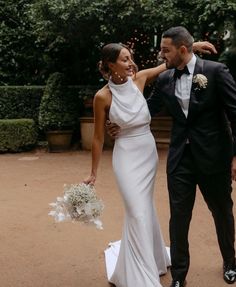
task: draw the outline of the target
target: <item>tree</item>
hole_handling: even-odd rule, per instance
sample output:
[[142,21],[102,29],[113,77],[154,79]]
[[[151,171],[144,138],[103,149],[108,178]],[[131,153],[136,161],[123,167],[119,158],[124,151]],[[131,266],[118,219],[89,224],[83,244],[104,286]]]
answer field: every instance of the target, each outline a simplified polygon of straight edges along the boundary
[[72,82],[79,83],[97,83],[99,76],[95,68],[98,60],[100,47],[107,42],[123,42],[129,44],[135,51],[135,58],[141,68],[151,66],[155,64],[162,31],[172,26],[182,25],[187,27],[196,39],[207,39],[214,42],[219,49],[221,44],[220,40],[227,21],[234,21],[236,13],[236,5],[235,1],[229,0],[189,0],[188,2],[181,0],[136,0],[132,1],[126,0],[65,0],[40,0],[31,5],[31,19],[34,23],[34,30],[37,35],[37,41],[45,47],[45,51],[47,55],[54,63],[54,69],[67,73]]
[[[65,0],[20,0],[16,3],[11,0],[0,0],[4,5],[1,13],[4,17],[3,28],[0,32],[0,48],[4,50],[0,54],[4,64],[0,73],[6,82],[29,83],[44,83],[50,73],[61,72],[66,74],[72,84],[100,84],[101,77],[96,68],[99,57],[100,47],[109,42],[122,42],[128,44],[135,52],[135,60],[140,68],[156,65],[158,50],[162,32],[171,26],[182,25],[189,29],[196,40],[204,39],[212,41],[217,47],[220,53],[223,49],[225,44],[223,40],[224,30],[228,29],[229,23],[235,23],[236,15],[236,5],[235,0],[184,0]],[[15,25],[9,19],[9,15],[14,18]],[[217,59],[217,55],[211,59]]]
[[36,37],[34,36],[30,22],[28,21],[28,17],[26,13],[30,0],[20,0],[16,1],[12,0],[0,0],[0,18],[2,19],[0,33],[0,58],[1,62],[0,73],[0,84],[24,84],[39,83],[43,77],[43,73],[40,52],[35,46]]

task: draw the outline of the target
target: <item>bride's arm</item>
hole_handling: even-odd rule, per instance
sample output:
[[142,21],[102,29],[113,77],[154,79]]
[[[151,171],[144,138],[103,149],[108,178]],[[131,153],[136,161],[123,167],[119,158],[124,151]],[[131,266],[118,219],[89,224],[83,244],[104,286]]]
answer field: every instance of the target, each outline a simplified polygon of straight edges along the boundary
[[156,79],[157,75],[158,77],[160,73],[164,72],[167,68],[166,67],[166,63],[162,64],[153,68],[145,69],[138,72],[136,74],[133,79],[139,87],[142,92],[144,88],[144,87]]
[[211,43],[207,41],[200,41],[198,42],[194,42],[193,45],[193,52],[197,52],[205,54],[216,54],[217,52],[214,45]]
[[104,140],[104,130],[106,113],[105,108],[106,104],[104,99],[104,95],[97,93],[94,98],[93,108],[94,112],[94,132],[92,144],[92,165],[90,174],[83,182],[87,184],[94,184],[96,180],[98,166],[102,152]]

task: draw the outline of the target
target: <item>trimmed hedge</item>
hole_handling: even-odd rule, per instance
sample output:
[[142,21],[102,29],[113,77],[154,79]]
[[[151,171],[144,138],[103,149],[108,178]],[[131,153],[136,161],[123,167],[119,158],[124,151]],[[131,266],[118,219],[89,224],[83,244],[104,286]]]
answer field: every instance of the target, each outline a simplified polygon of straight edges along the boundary
[[0,86],[0,119],[10,119],[33,118],[37,123],[38,119],[39,107],[42,95],[44,90],[44,86]]
[[4,119],[0,120],[0,152],[18,152],[28,150],[36,145],[37,141],[37,131],[35,123],[33,119]]
[[68,93],[68,88],[65,81],[65,74],[57,72],[52,74],[51,74],[47,81],[43,96],[41,100],[39,112],[39,127],[41,130],[48,131],[57,130],[74,129],[74,128],[78,122],[79,116],[79,111],[78,99],[74,93]]
[[[10,119],[33,118],[37,125],[38,122],[39,108],[41,100],[45,87],[46,86],[0,86],[0,119]],[[70,102],[73,97],[73,106],[78,109],[78,117],[82,115],[85,109],[83,105],[84,100],[94,96],[95,92],[100,88],[96,86],[68,86],[66,90],[67,95]]]
[[[33,119],[36,125],[36,129],[38,132],[38,139],[44,139],[44,134],[42,131],[38,131],[38,127],[39,111],[41,100],[44,92],[45,86],[0,86],[0,119]],[[80,128],[79,123],[79,118],[83,115],[85,115],[88,109],[84,105],[84,99],[92,98],[99,87],[95,86],[68,86],[66,89],[67,98],[69,102],[73,105],[78,122],[76,123],[75,132],[79,133]],[[0,147],[0,152],[7,149]]]

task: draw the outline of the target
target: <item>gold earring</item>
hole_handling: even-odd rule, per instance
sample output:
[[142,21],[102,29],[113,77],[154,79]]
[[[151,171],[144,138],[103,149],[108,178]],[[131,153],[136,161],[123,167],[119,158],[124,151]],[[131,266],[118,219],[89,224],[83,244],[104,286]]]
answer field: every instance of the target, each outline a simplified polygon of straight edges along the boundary
[[116,72],[115,73],[115,74],[123,83],[124,79]]

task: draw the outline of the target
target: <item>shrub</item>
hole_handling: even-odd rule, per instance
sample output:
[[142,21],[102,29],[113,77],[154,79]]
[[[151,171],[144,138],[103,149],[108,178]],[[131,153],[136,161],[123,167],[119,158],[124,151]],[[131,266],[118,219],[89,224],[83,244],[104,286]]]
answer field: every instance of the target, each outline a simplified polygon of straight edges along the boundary
[[43,86],[0,86],[0,119],[11,119],[30,118],[34,119],[37,123],[38,119],[39,107],[44,88]]
[[69,91],[66,87],[65,78],[62,73],[52,73],[49,78],[43,95],[41,100],[39,112],[39,125],[40,129],[47,131],[48,130],[58,130],[69,129],[73,128],[76,124],[78,119],[78,108],[76,104],[75,94],[68,92]]
[[0,152],[18,152],[26,150],[28,150],[34,146],[36,146],[35,145],[37,141],[37,133],[36,126],[34,120],[30,119],[1,119],[0,122]]

